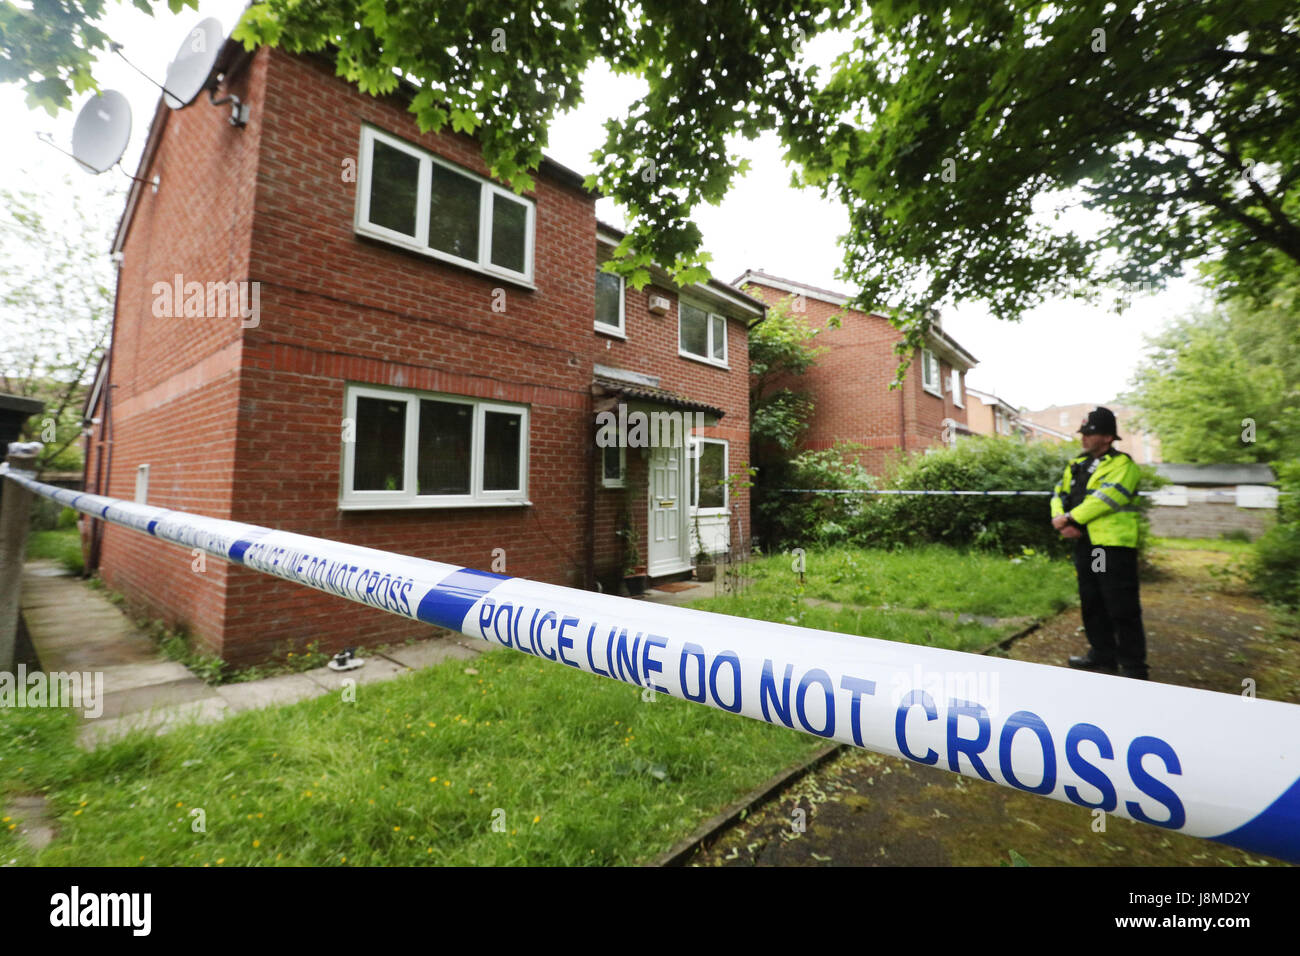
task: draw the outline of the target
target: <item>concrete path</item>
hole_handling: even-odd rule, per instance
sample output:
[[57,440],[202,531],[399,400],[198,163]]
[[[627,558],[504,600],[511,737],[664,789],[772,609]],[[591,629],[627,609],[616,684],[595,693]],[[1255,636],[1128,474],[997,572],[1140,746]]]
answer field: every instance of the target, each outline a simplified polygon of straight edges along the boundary
[[290,703],[340,690],[347,678],[363,684],[384,680],[449,659],[471,659],[481,652],[468,639],[440,638],[383,650],[363,652],[366,666],[342,674],[326,667],[254,681],[213,686],[201,681],[183,665],[165,657],[150,638],[101,592],[93,590],[53,561],[32,561],[25,564],[22,586],[22,613],[32,645],[44,672],[95,672],[103,675],[102,714],[84,717],[77,740],[90,750],[133,729],[149,727],[163,733],[185,722],[211,722],[241,711]]

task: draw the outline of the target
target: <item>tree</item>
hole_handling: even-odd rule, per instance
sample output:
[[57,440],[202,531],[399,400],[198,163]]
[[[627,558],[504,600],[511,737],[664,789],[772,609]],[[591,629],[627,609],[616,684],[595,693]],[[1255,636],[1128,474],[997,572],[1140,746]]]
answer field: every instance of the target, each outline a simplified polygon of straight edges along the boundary
[[[770,543],[781,536],[780,528],[789,527],[790,507],[801,505],[782,493],[795,469],[794,460],[800,440],[812,420],[814,402],[798,385],[798,380],[827,349],[814,344],[821,329],[813,327],[796,308],[794,298],[787,298],[769,307],[765,318],[749,329],[749,363],[750,454],[756,473],[751,511],[760,536]],[[839,316],[834,316],[828,324],[839,326]]]
[[1280,279],[1271,301],[1258,307],[1251,296],[1235,298],[1213,310],[1182,319],[1148,341],[1153,350],[1148,361],[1134,376],[1134,390],[1124,400],[1140,408],[1140,421],[1160,437],[1164,459],[1190,463],[1270,462],[1300,458],[1300,325],[1294,320],[1300,299],[1300,269],[1290,277]]
[[[114,273],[108,256],[109,234],[121,196],[84,199],[65,221],[49,212],[49,198],[0,187],[0,317],[0,391],[45,401],[45,409],[25,423],[22,438],[41,440],[46,446],[37,464],[40,468],[67,469],[81,466],[81,452],[76,443],[82,432],[82,412],[87,390],[111,329]],[[73,184],[65,178],[65,193],[74,194]]]
[[[1082,297],[1097,297],[1105,284],[1158,285],[1201,256],[1217,257],[1237,283],[1257,287],[1270,275],[1265,263],[1274,252],[1300,263],[1300,209],[1295,188],[1300,147],[1295,131],[1300,107],[1300,23],[1294,3],[1226,0],[999,4],[898,3],[871,3],[870,24],[815,99],[814,116],[852,109],[851,121],[833,122],[795,154],[805,180],[841,197],[851,212],[844,273],[871,301],[892,298],[915,316],[944,301],[981,300],[1000,318],[1011,319],[1063,287]],[[1072,190],[1084,207],[1107,213],[1108,223],[1094,240],[1035,219],[1043,196]],[[924,321],[913,320],[910,349]]]
[[[106,0],[33,0],[25,7],[5,0],[0,6],[0,82],[20,83],[26,87],[28,107],[43,108],[52,116],[69,105],[71,95],[98,88],[93,76],[93,65],[99,52],[109,49],[110,39],[96,24],[104,15]],[[174,14],[187,6],[197,9],[197,0],[168,0],[168,6]],[[155,0],[132,0],[134,6],[152,16]]]
[[803,392],[792,387],[797,377],[803,375],[826,349],[812,344],[821,330],[813,327],[793,308],[791,298],[769,307],[766,318],[749,329],[749,355],[750,365],[749,396],[751,443],[754,449],[768,445],[786,456],[794,452],[800,438],[810,423],[814,407],[812,400]]
[[[492,174],[526,190],[556,114],[581,100],[583,70],[597,58],[645,78],[650,91],[624,116],[610,119],[590,183],[618,202],[632,220],[614,267],[641,287],[654,261],[688,284],[708,274],[692,210],[722,197],[745,164],[727,147],[727,138],[775,131],[800,181],[841,199],[850,214],[841,278],[859,291],[853,306],[888,313],[906,333],[898,352],[912,354],[939,305],[978,299],[1004,320],[1017,317],[1067,282],[1076,295],[1096,296],[1107,283],[1158,284],[1199,258],[1221,259],[1225,286],[1265,295],[1278,257],[1300,263],[1300,163],[1300,18],[1293,0],[1078,0],[1064,5],[890,0],[841,4],[825,0],[638,0],[541,0],[525,9],[511,0],[446,5],[439,0],[265,0],[248,7],[234,35],[245,43],[329,53],[341,74],[372,94],[394,91],[402,74],[418,85],[410,106],[423,130],[455,129],[478,136]],[[103,48],[105,38],[90,25],[102,12],[102,0],[33,0],[32,14],[6,3],[0,27],[11,50],[0,77],[26,83],[35,102],[57,103],[88,82],[87,52]],[[1034,218],[1043,197],[1071,192],[1110,218],[1098,239],[1056,229]],[[844,27],[855,42],[826,78],[799,58],[804,41]],[[59,15],[48,29],[31,23],[51,9]]]

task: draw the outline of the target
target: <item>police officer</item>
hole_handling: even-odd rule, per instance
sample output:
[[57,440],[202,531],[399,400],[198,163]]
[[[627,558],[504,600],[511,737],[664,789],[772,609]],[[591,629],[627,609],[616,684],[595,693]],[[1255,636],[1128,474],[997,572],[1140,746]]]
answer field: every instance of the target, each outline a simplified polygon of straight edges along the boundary
[[1087,655],[1069,657],[1070,667],[1110,673],[1147,680],[1146,648],[1139,595],[1137,560],[1139,467],[1127,454],[1111,447],[1119,439],[1114,412],[1099,406],[1089,413],[1079,430],[1084,453],[1068,463],[1051,499],[1052,524],[1064,537],[1075,540],[1074,560],[1080,596],[1083,624],[1090,646]]

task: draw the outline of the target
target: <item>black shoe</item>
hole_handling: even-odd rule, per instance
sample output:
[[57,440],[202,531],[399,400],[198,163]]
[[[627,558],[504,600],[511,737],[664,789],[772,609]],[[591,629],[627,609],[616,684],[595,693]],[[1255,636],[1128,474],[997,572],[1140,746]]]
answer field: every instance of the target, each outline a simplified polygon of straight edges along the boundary
[[1069,657],[1068,663],[1071,668],[1109,673],[1115,673],[1117,665],[1114,661],[1103,661],[1094,657],[1093,652],[1089,651],[1086,655]]
[[1119,676],[1138,680],[1149,680],[1149,673],[1147,668],[1145,666],[1138,668],[1120,667]]

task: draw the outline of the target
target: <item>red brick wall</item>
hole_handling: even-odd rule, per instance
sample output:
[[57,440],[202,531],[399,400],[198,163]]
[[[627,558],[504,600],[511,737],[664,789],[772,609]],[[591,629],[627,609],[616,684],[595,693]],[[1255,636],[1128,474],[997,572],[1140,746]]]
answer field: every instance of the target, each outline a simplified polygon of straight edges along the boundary
[[[356,159],[363,121],[402,137],[485,176],[477,144],[462,135],[421,135],[402,101],[373,99],[337,77],[326,62],[264,49],[254,55],[242,94],[253,106],[249,126],[240,132],[204,102],[172,115],[152,168],[164,174],[158,197],[145,190],[126,242],[113,354],[115,452],[110,495],[131,498],[136,464],[151,463],[150,503],[474,567],[490,568],[495,547],[505,549],[506,573],[581,587],[585,572],[586,498],[594,470],[590,387],[593,360],[661,375],[664,386],[728,410],[717,435],[732,439],[733,466],[747,458],[746,355],[744,325],[730,324],[732,374],[676,356],[676,320],[645,315],[645,293],[629,293],[627,346],[618,357],[604,354],[604,339],[593,330],[597,226],[592,197],[546,173],[536,176],[535,290],[358,237],[353,230],[356,184],[343,178],[344,159]],[[346,384],[385,385],[528,404],[530,506],[347,511],[338,508]],[[212,559],[203,575],[190,571],[191,554],[123,529],[108,528],[101,564],[106,580],[152,613],[190,629],[205,648],[238,665],[316,642],[326,651],[429,633],[428,627]],[[198,281],[250,279],[260,284],[260,322],[241,332],[239,320],[156,320],[148,315],[150,285],[177,272]],[[598,560],[613,566],[619,551],[607,505],[616,493],[595,491],[605,532],[596,538]],[[491,311],[497,289],[505,290],[506,311]]]
[[[586,478],[590,361],[580,346],[593,315],[595,254],[594,200],[580,191],[539,174],[536,192],[535,285],[532,290],[355,236],[353,229],[356,184],[342,177],[343,159],[356,157],[363,121],[402,137],[480,175],[487,175],[476,143],[460,135],[421,135],[403,102],[365,96],[321,62],[268,51],[271,73],[263,104],[265,148],[259,179],[252,245],[253,275],[262,282],[262,322],[245,335],[235,493],[237,519],[370,547],[484,569],[491,567],[493,549],[504,548],[506,573],[575,586],[583,584],[583,515],[572,505]],[[348,511],[338,509],[345,388],[348,383],[377,384],[528,404],[530,506]],[[263,657],[289,645],[317,639],[325,650],[427,633],[429,628],[243,569],[234,569],[223,647],[227,659]],[[505,312],[492,311],[495,292],[504,289]]]
[[[953,402],[948,383],[951,367],[941,360],[942,398],[923,390],[920,356],[915,354],[900,389],[890,389],[899,359],[893,347],[903,336],[882,316],[849,310],[805,295],[803,318],[811,327],[821,329],[813,344],[826,349],[804,375],[778,384],[809,394],[816,408],[801,447],[811,450],[827,449],[844,440],[866,446],[860,460],[872,473],[880,473],[900,450],[911,451],[940,444],[944,418],[966,423],[966,410]],[[755,283],[748,290],[773,305],[792,299],[791,293]],[[840,328],[828,327],[829,320],[836,315],[844,316]]]
[[[594,304],[588,322],[593,363],[656,376],[664,389],[723,410],[724,415],[715,426],[699,429],[696,434],[728,441],[728,472],[743,475],[749,461],[748,338],[745,320],[727,317],[727,369],[679,356],[678,290],[650,284],[641,290],[625,287],[624,340],[594,331]],[[642,560],[646,558],[648,503],[646,497],[647,465],[636,448],[627,450],[628,483],[634,490],[634,500],[621,489],[596,488],[596,548],[598,572],[604,575],[617,570],[623,546],[615,533],[622,510],[629,505],[638,535]],[[749,491],[743,487],[728,500],[733,549],[752,534],[749,524]],[[647,311],[651,294],[666,297],[671,303],[668,313],[658,316]],[[727,310],[709,306],[723,315]]]
[[[89,481],[100,480],[101,493],[130,500],[134,495],[136,466],[150,464],[148,503],[220,517],[231,517],[241,345],[240,318],[156,317],[154,283],[172,284],[177,273],[187,282],[243,280],[249,276],[249,240],[261,129],[259,113],[243,131],[229,125],[228,112],[201,101],[183,111],[160,110],[154,122],[161,125],[161,145],[145,177],[160,176],[158,192],[147,185],[140,189],[120,268],[109,381],[112,395],[111,469],[98,476],[98,456],[93,457]],[[191,570],[191,552],[109,524],[103,528],[101,571],[106,582],[158,618],[193,629],[212,648],[218,647],[225,622],[225,592],[230,569],[223,561],[211,561],[202,575]],[[265,78],[266,60],[259,58],[234,81],[234,91],[244,99],[258,101]]]

